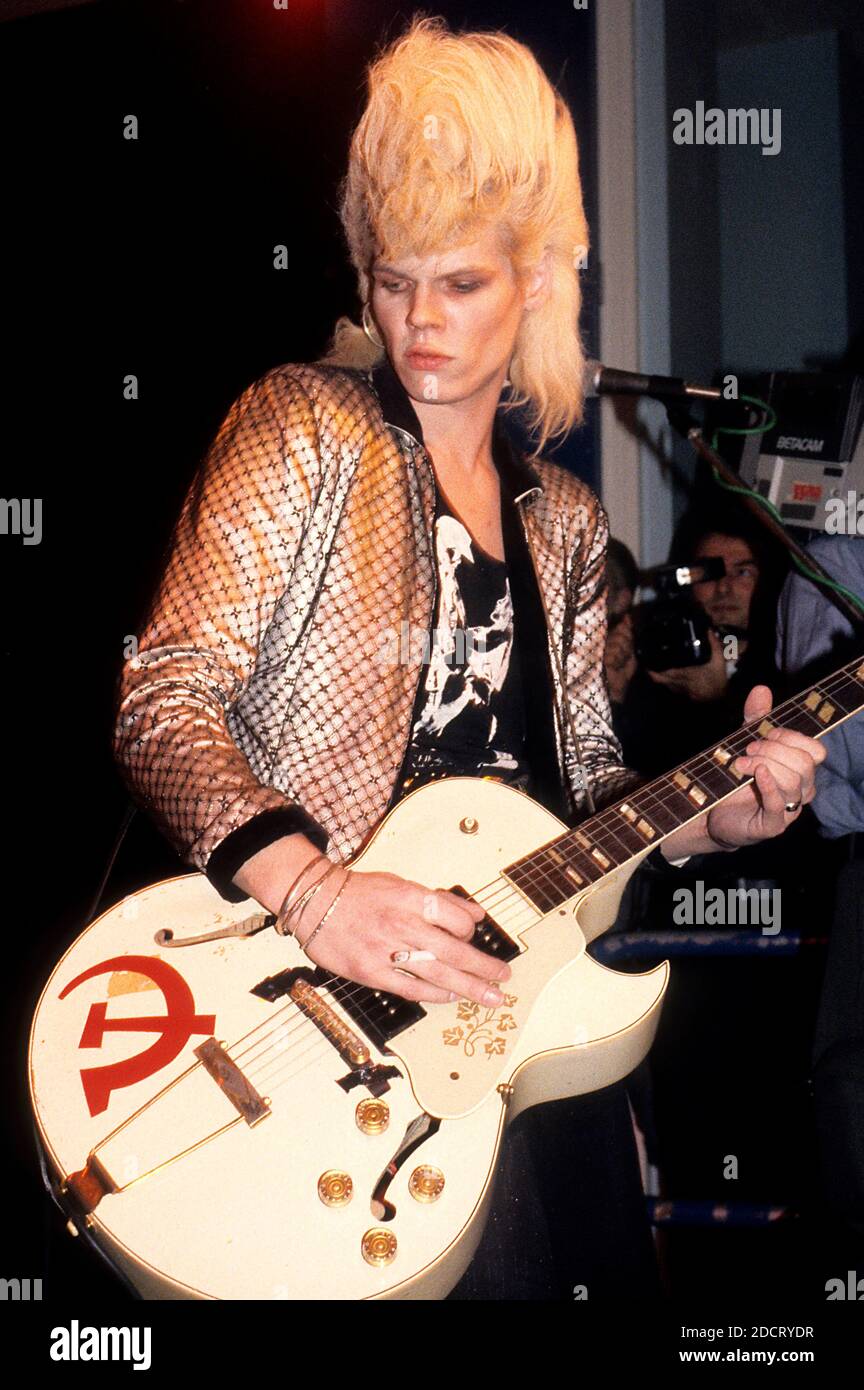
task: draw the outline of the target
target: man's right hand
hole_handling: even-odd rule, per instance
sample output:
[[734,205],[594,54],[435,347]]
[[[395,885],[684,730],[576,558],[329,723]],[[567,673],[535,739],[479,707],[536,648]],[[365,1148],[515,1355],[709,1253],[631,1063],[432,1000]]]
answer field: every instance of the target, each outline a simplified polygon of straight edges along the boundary
[[[302,913],[295,934],[301,946],[309,938],[348,874],[348,881],[309,950],[310,959],[331,972],[363,984],[416,1001],[439,1003],[465,998],[490,1008],[504,1001],[494,982],[507,980],[511,973],[509,965],[468,944],[485,912],[481,905],[444,890],[432,890],[394,874],[343,869],[331,873]],[[390,957],[398,951],[429,952],[435,959],[415,960],[398,967]]]
[[[494,982],[509,979],[510,966],[468,944],[485,911],[480,905],[444,890],[434,891],[394,874],[337,868],[323,883],[301,914],[296,935],[302,946],[339,891],[347,871],[350,877],[331,914],[311,944],[309,957],[318,965],[349,980],[420,1002],[448,1002],[455,998],[466,998],[490,1008],[504,1001]],[[320,853],[304,835],[296,834],[276,840],[245,862],[232,881],[271,913],[277,913],[295,879]],[[394,951],[428,950],[436,960],[409,961],[401,969],[390,959]],[[296,898],[321,877],[326,867],[321,861],[305,873]]]

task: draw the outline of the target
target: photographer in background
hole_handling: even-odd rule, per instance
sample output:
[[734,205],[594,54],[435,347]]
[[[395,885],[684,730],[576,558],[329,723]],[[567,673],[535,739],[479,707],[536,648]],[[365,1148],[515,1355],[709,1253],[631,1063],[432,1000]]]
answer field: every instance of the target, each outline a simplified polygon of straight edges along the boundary
[[[733,1132],[742,1162],[741,1200],[760,1201],[768,1193],[797,1204],[801,1188],[800,1155],[810,1131],[805,1089],[808,1044],[815,989],[806,955],[778,970],[765,953],[737,956],[720,943],[712,954],[693,954],[676,961],[676,974],[651,1057],[628,1080],[628,1092],[661,1196],[716,1189],[715,1153]],[[610,541],[607,570],[609,625],[605,662],[615,728],[627,762],[649,781],[716,743],[744,722],[744,700],[752,682],[765,683],[779,697],[774,653],[777,594],[787,567],[784,551],[743,507],[716,493],[714,505],[687,516],[680,525],[667,570],[643,576],[626,547]],[[677,870],[674,884],[645,869],[631,877],[622,899],[614,930],[635,933],[760,931],[760,925],[723,918],[682,923],[676,909],[682,891],[694,904],[718,889],[723,902],[765,892],[778,909],[771,932],[811,934],[832,872],[808,807],[787,837],[743,851],[692,860]],[[641,579],[658,593],[658,602],[634,604]],[[858,1145],[864,1143],[864,1106],[858,1104]],[[697,564],[712,564],[716,575],[701,582]],[[708,660],[686,666],[681,659],[708,654]],[[856,939],[864,961],[864,933]],[[730,1024],[730,998],[734,998],[734,1021]]]
[[[721,496],[711,505],[683,518],[670,554],[670,566],[693,566],[719,559],[725,572],[679,591],[678,599],[656,604],[632,605],[639,572],[629,551],[619,541],[610,542],[609,579],[609,636],[606,652],[606,666],[615,728],[628,763],[648,778],[657,776],[712,744],[742,723],[745,696],[754,683],[777,687],[777,670],[773,659],[776,604],[787,570],[784,551],[743,507]],[[708,661],[665,667],[659,654],[669,642],[670,614],[677,605],[683,630],[686,616],[695,607],[709,620],[701,640],[708,643]]]
[[[774,659],[777,601],[788,567],[785,551],[740,503],[716,492],[709,503],[682,518],[670,554],[670,565],[651,574],[662,595],[657,602],[633,604],[640,575],[631,553],[619,542],[611,540],[607,565],[609,630],[605,659],[614,726],[628,764],[649,781],[715,744],[744,722],[744,700],[753,684],[767,684],[776,695],[781,680]],[[807,911],[807,874],[820,848],[815,823],[808,811],[784,839],[731,853],[707,866],[697,862],[680,870],[674,887],[693,887],[696,879],[722,889],[783,889],[784,929],[792,929]],[[622,903],[618,927],[666,930],[673,926],[671,885],[644,874]],[[689,575],[675,572],[699,564],[720,572],[715,577],[691,583]],[[684,655],[698,656],[707,649],[707,662],[670,665]]]

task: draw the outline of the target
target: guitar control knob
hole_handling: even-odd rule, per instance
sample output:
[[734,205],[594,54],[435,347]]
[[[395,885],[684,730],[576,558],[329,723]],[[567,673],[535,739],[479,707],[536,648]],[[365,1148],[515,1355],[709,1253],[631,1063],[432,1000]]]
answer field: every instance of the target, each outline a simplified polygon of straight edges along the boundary
[[466,816],[459,823],[459,827],[462,832],[468,834],[476,834],[479,828],[479,823],[474,817]]
[[358,1103],[355,1113],[356,1126],[366,1135],[375,1135],[383,1133],[389,1125],[390,1114],[388,1105],[384,1101],[367,1099]]
[[436,1201],[440,1196],[445,1183],[443,1172],[438,1168],[428,1165],[421,1165],[414,1170],[410,1177],[408,1186],[410,1194],[420,1203],[430,1203]]
[[395,1257],[397,1246],[396,1238],[391,1232],[381,1228],[372,1228],[364,1234],[361,1244],[361,1248],[364,1260],[375,1267],[382,1267],[391,1263]]
[[341,1207],[347,1205],[351,1200],[353,1193],[353,1183],[351,1177],[346,1173],[335,1170],[328,1170],[321,1175],[318,1181],[318,1194],[321,1201],[328,1207]]

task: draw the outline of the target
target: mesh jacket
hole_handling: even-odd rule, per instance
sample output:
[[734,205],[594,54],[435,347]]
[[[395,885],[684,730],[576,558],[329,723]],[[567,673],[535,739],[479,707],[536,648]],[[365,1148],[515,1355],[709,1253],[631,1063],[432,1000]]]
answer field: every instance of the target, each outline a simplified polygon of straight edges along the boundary
[[[299,831],[343,860],[356,852],[391,804],[410,733],[414,697],[423,672],[423,636],[435,625],[436,579],[433,539],[436,481],[414,406],[386,358],[369,371],[318,364],[288,364],[271,369],[234,402],[190,487],[174,532],[166,569],[146,617],[136,656],[122,667],[114,738],[115,756],[128,787],[185,861],[206,872],[223,896],[236,901],[245,896],[230,880],[246,859],[279,836]],[[530,466],[516,451],[498,413],[492,454],[501,479],[502,523],[525,686],[528,753],[536,798],[570,823],[586,811],[585,781],[561,707],[562,691],[549,650],[548,632],[561,660],[584,765],[598,807],[630,783],[612,727],[604,676],[606,516],[594,492],[560,466],[541,459]],[[536,571],[526,544],[528,527],[534,543]],[[550,614],[547,628],[536,576]]]

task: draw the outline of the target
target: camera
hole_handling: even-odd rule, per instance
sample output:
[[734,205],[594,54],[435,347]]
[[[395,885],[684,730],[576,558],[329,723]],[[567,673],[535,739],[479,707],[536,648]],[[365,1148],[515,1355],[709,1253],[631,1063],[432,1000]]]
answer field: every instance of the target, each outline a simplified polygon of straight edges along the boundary
[[709,631],[712,625],[707,613],[696,602],[692,593],[692,584],[722,578],[725,573],[725,561],[718,556],[690,565],[668,565],[646,572],[643,579],[655,590],[656,598],[633,609],[634,649],[639,662],[649,670],[657,672],[706,664],[711,658]]

